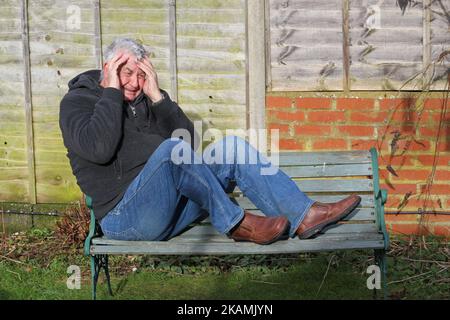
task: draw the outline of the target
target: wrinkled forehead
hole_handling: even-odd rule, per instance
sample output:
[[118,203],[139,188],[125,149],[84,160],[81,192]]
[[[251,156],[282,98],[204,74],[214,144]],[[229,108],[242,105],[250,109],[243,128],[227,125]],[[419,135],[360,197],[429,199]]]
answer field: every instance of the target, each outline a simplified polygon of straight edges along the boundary
[[136,62],[136,56],[130,53],[130,57],[126,63],[122,66],[121,70],[133,73],[137,72],[138,73],[144,73],[138,66]]

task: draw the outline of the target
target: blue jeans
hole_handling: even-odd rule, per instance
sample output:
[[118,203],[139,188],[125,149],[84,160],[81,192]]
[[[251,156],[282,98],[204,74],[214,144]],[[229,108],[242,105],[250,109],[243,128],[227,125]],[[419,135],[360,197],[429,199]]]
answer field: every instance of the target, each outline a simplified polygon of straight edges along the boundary
[[[243,139],[233,136],[228,136],[218,142],[209,145],[204,151],[202,157],[193,152],[189,144],[179,139],[167,139],[153,153],[137,177],[133,180],[120,202],[101,220],[100,225],[106,237],[119,240],[147,240],[151,241],[166,240],[179,234],[192,223],[209,215],[212,224],[218,232],[226,234],[244,217],[243,209],[231,201],[225,192],[231,192],[235,185],[267,216],[285,215],[291,223],[290,236],[294,238],[295,232],[314,201],[307,197],[285,173],[277,169],[275,174],[261,174],[261,170],[271,166],[267,159]],[[180,154],[185,161],[179,162]]]

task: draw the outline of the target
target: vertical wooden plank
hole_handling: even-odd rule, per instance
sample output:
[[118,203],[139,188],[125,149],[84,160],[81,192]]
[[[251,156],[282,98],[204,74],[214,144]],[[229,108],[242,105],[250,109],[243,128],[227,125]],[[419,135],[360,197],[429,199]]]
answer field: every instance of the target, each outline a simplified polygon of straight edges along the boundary
[[431,51],[431,60],[433,64],[432,81],[433,81],[432,90],[448,90],[447,84],[449,59],[448,56],[442,60],[443,56],[442,55],[445,51],[449,49],[450,39],[450,2],[443,0],[437,1],[427,1],[432,3],[430,3],[431,23],[429,23],[431,31],[430,49]]
[[271,55],[270,23],[270,0],[265,0],[265,41],[266,53],[265,51],[266,57],[266,66],[265,64],[266,72],[265,74],[266,78],[266,90],[271,92],[272,88],[272,82],[271,63],[270,59]]
[[343,43],[343,88],[344,92],[348,92],[350,89],[349,72],[350,74],[350,52],[349,45],[350,47],[349,34],[349,0],[342,0],[342,17],[343,21],[342,25]]
[[261,129],[265,128],[265,36],[265,28],[264,24],[265,20],[265,4],[264,0],[255,0],[253,1],[247,1],[247,65],[248,83],[247,81],[248,117],[248,123],[247,127],[253,129]]
[[423,68],[424,72],[423,77],[423,84],[422,89],[426,90],[429,89],[430,82],[432,74],[431,57],[431,0],[423,0],[423,40],[422,38],[423,44]]
[[36,179],[35,170],[34,147],[33,121],[32,117],[31,86],[30,52],[29,41],[28,18],[28,0],[22,0],[21,13],[22,38],[23,50],[24,72],[25,105],[25,112],[27,143],[27,157],[29,177],[29,200],[31,204],[36,204]]
[[170,44],[170,56],[169,67],[170,71],[171,91],[171,97],[174,101],[178,101],[178,92],[177,59],[177,40],[176,17],[176,0],[169,0],[169,28],[170,36],[169,34]]
[[95,47],[96,65],[98,69],[102,69],[103,63],[102,45],[101,38],[101,17],[100,0],[94,0],[94,27]]

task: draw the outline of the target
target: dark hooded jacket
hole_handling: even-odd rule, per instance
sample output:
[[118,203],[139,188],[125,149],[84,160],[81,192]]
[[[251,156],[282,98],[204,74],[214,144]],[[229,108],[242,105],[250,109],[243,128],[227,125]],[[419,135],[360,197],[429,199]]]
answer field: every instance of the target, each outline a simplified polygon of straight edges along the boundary
[[91,70],[77,76],[69,82],[69,92],[65,95],[60,104],[60,116],[59,121],[65,145],[68,151],[67,155],[78,184],[83,192],[92,198],[94,212],[97,220],[101,220],[122,198],[128,186],[138,174],[157,147],[166,139],[170,138],[173,131],[180,128],[188,130],[191,137],[194,137],[194,126],[177,104],[170,99],[166,92],[162,91],[163,100],[155,104],[143,93],[130,103],[125,102],[121,91],[114,88],[104,88],[99,85],[100,70]]

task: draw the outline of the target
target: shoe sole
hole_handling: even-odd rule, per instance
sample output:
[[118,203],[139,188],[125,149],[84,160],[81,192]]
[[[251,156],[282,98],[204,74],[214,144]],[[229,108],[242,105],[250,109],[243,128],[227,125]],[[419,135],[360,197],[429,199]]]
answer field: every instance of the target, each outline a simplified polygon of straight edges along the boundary
[[298,236],[301,239],[307,239],[319,233],[325,228],[330,225],[334,224],[345,217],[349,214],[359,205],[360,201],[357,201],[356,203],[346,209],[342,214],[331,220],[325,222],[307,230]]

